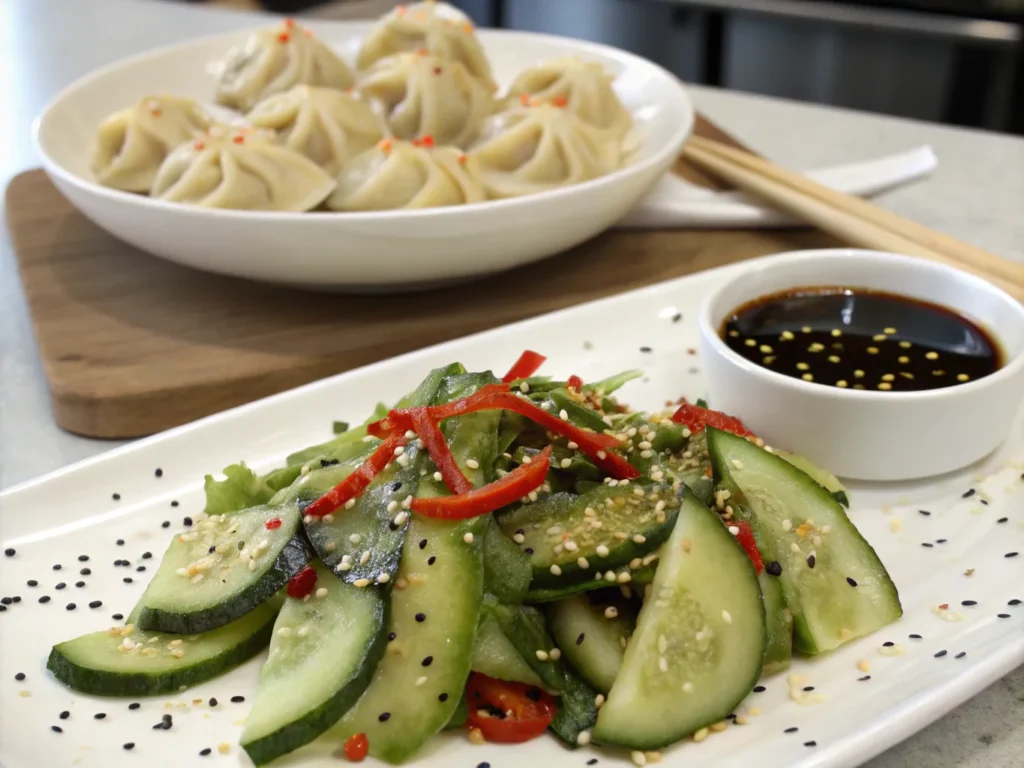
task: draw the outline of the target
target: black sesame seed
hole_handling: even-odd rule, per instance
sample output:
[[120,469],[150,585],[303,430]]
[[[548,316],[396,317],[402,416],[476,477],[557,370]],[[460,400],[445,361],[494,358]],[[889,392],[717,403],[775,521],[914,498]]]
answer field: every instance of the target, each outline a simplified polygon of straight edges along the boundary
[[94,600],[89,603],[89,608],[94,609],[98,608],[102,606],[102,602],[98,600]]
[[161,527],[164,528],[169,528],[171,523],[169,523],[171,522],[166,520],[161,523]]
[[1010,599],[1012,600],[1008,601],[1008,605],[1012,606],[1016,606],[1021,604],[1021,600],[1019,599]]
[[930,516],[932,512],[925,510],[918,510],[918,512],[923,516]]
[[21,672],[15,674],[14,679],[17,681],[22,681],[27,678],[26,677],[25,673]]
[[51,730],[56,733],[61,733],[63,732],[62,728],[56,725],[51,725]]
[[78,557],[78,561],[81,562],[88,562],[90,558],[89,557],[88,555],[79,555]]
[[443,703],[447,701],[448,699],[448,694],[446,693],[441,693],[438,697],[439,701]]
[[38,581],[33,579],[31,579],[26,582],[27,586],[31,587],[35,587],[38,586]]
[[807,557],[806,561],[809,568],[813,569],[815,567],[816,559],[814,554],[812,554]]
[[170,506],[173,507],[178,507],[179,503],[177,500],[173,500],[170,502]]
[[533,555],[534,551],[532,548],[528,547],[524,549],[524,552],[529,555]]
[[943,544],[947,542],[947,539],[943,538],[939,539],[937,539],[935,543],[938,544]]
[[846,577],[846,580],[848,584],[852,587],[857,587],[857,582],[851,577]]
[[163,470],[159,467],[155,469],[155,476],[159,478],[163,476]]
[[923,542],[922,541],[921,546],[925,548],[933,548],[933,544],[929,542]]
[[211,545],[208,550],[208,554],[213,554],[216,550],[216,545]]
[[652,348],[648,346],[641,346],[640,348],[640,352],[643,353],[648,353],[652,352]]
[[112,494],[112,498],[114,501],[118,501],[122,498],[120,494],[116,492]]
[[74,603],[69,603],[65,606],[67,611],[72,611],[76,609],[76,604]]
[[1008,522],[1008,518],[1007,517],[1004,517],[1000,518],[996,521],[998,524],[1002,524]]
[[798,727],[793,726],[785,729],[784,732],[788,734],[797,732],[799,730]]
[[867,681],[871,679],[871,675],[865,675],[865,676],[858,678],[858,682],[865,681]]
[[770,575],[775,576],[781,576],[782,572],[782,568],[781,564],[777,561],[770,561],[765,567],[765,569]]
[[62,569],[62,565],[60,564],[57,564],[53,565],[52,570],[56,571],[60,571]]
[[973,487],[962,494],[962,498],[968,498],[972,496],[976,493],[976,491]]
[[433,660],[433,656],[426,656],[421,663],[421,665],[425,667],[429,667],[432,664]]
[[0,604],[0,612],[5,612],[8,610],[7,606],[1,603]]
[[402,484],[399,480],[390,485],[389,490],[392,493],[396,493],[402,486]]
[[394,632],[390,632],[388,636],[388,642],[394,641],[396,637],[396,633]]
[[132,702],[134,703],[129,704],[128,709],[131,710],[136,710],[140,708],[141,707],[141,703],[137,702]]
[[883,647],[892,647],[894,646],[894,642],[890,641],[887,641],[883,643]]
[[99,720],[105,719],[106,717],[106,713],[100,712],[95,714],[94,715],[94,719]]
[[191,527],[193,525],[193,521],[191,517],[186,515],[183,519],[183,525],[187,527]]
[[673,323],[677,323],[681,321],[683,317],[682,313],[676,312],[672,317],[672,321]]
[[428,566],[432,566],[436,560],[436,556],[431,556],[428,560],[427,562]]
[[20,596],[16,595],[12,597],[12,599],[15,604],[20,603],[22,598]]
[[80,575],[87,576],[91,575],[91,573],[92,573],[90,568],[86,567],[87,568],[82,568],[80,571]]
[[979,502],[983,505],[987,506],[990,503],[985,499],[979,499]]
[[86,582],[80,580],[80,581],[76,582],[75,585],[78,588],[82,588],[86,586]]
[[594,765],[598,763],[598,759],[596,758],[592,758],[586,762],[587,765],[590,766]]
[[59,715],[59,719],[64,720],[68,719],[70,716],[70,712],[66,710],[62,711]]
[[165,722],[172,722],[174,717],[170,714],[163,714],[162,717],[162,721]]
[[953,657],[956,659],[960,659],[966,656],[966,652],[960,652]]
[[0,604],[5,605],[3,606],[9,605],[13,602],[13,598],[9,597],[2,597],[4,598],[0,598]]
[[237,547],[240,551],[244,549],[245,547],[244,541],[240,540],[239,540],[237,544]]
[[44,603],[44,604],[49,602],[51,598],[47,595],[44,595],[39,598],[38,602],[40,603]]
[[423,539],[419,541],[419,547],[422,551],[423,548],[424,550],[427,545],[427,539]]
[[814,747],[817,745],[816,741],[812,740],[810,741],[804,742],[804,746],[807,747]]
[[129,584],[133,583],[133,579],[130,577],[124,577],[123,580],[124,583]]
[[123,619],[123,614],[119,613],[116,613],[112,615],[112,619],[118,621]]
[[910,634],[908,638],[918,640],[922,639],[922,635],[914,633],[916,634]]
[[199,755],[202,756],[207,756],[211,754],[212,753],[212,749],[208,747],[201,750],[200,749]]
[[960,605],[968,607],[977,605],[977,601],[971,600],[964,600]]
[[1004,558],[1013,558],[1018,556],[1018,552],[1016,551],[1005,553]]
[[115,542],[117,546],[123,546],[125,543],[126,542],[122,539],[119,539]]
[[815,686],[806,686],[801,689],[805,692],[811,692],[815,690]]
[[524,694],[531,700],[536,702],[540,700],[542,695],[540,689],[534,687],[530,687]]
[[491,768],[490,763],[488,762],[482,762],[478,764],[476,768]]
[[766,687],[762,685],[758,685],[753,688],[753,692],[758,693],[764,692],[766,689]]
[[233,703],[241,703],[245,701],[245,697],[241,695],[236,695],[231,697],[230,701]]
[[146,566],[142,565],[141,565],[136,568],[136,572],[145,572],[146,570]]
[[1010,618],[1010,614],[1002,613],[998,614],[997,613],[997,618],[1003,619],[1007,619]]
[[416,622],[421,623],[423,623],[426,619],[426,614],[422,613],[416,613],[415,618]]
[[62,582],[59,583],[55,585],[55,589],[60,590],[62,590],[66,588],[66,583]]
[[939,658],[943,657],[947,654],[947,650],[940,650],[934,654],[934,658]]
[[585,637],[585,633],[580,633],[576,640],[576,645],[580,646],[583,642]]
[[215,707],[218,705],[218,701],[215,697],[211,697],[208,702],[209,706],[211,707]]
[[129,751],[133,749],[135,745],[133,742],[128,742],[124,744],[123,745],[123,749],[127,751]]
[[17,551],[13,548],[6,548],[4,552],[7,557],[11,557],[15,556],[16,552]]
[[380,714],[378,718],[379,722],[387,722],[390,718],[390,714],[389,712],[385,712]]

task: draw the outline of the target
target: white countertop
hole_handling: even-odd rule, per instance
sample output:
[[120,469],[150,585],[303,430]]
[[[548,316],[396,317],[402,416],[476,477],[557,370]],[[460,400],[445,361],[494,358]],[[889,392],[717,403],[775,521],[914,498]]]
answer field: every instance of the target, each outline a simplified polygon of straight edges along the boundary
[[[699,88],[693,88],[694,100],[702,111],[754,147],[781,162],[805,168],[870,158],[928,143],[939,156],[939,171],[930,179],[884,196],[885,207],[1009,258],[1024,262],[1024,139]],[[253,15],[208,10],[157,0],[0,0],[0,182],[38,164],[30,143],[31,120],[58,90],[95,68],[153,47],[248,26],[257,21]],[[60,431],[52,421],[46,388],[4,223],[0,218],[0,490],[113,447],[116,443],[79,438]],[[1019,768],[1024,765],[1024,666],[922,732],[870,762],[872,768],[928,767]]]

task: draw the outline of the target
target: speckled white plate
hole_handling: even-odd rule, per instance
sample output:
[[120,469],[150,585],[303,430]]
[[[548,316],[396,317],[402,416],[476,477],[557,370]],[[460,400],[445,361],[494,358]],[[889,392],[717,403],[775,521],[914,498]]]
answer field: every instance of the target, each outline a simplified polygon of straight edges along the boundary
[[[14,557],[0,557],[0,595],[22,598],[0,615],[0,763],[7,768],[50,766],[134,766],[249,765],[237,742],[249,704],[229,702],[233,695],[253,696],[261,659],[178,696],[150,698],[132,712],[128,700],[91,697],[67,690],[48,675],[44,662],[52,643],[113,624],[113,614],[129,612],[169,539],[164,520],[174,529],[202,507],[202,475],[244,458],[257,468],[270,468],[292,450],[327,439],[333,419],[361,420],[377,400],[394,400],[430,368],[457,359],[471,368],[504,369],[525,346],[550,355],[548,373],[593,379],[625,368],[644,367],[648,376],[629,385],[622,395],[635,405],[654,409],[669,399],[704,395],[695,315],[701,298],[738,266],[681,279],[434,347],[309,385],[136,443],[8,491],[0,497],[0,548],[15,547]],[[750,724],[730,727],[699,744],[687,742],[665,751],[663,766],[853,766],[903,739],[1024,662],[1024,574],[1024,414],[1018,413],[1010,443],[982,464],[957,475],[915,484],[853,485],[851,517],[879,553],[899,588],[906,615],[896,624],[823,658],[796,661],[792,670],[824,700],[803,706],[790,698],[786,674],[769,679],[738,708]],[[494,768],[582,766],[596,756],[602,766],[629,765],[628,754],[595,748],[570,752],[548,737],[517,747],[472,746],[460,731],[435,738],[414,763],[427,768],[471,768],[486,760]],[[330,745],[313,745],[280,762],[285,765],[338,766]],[[166,711],[175,715],[172,731],[151,730]],[[221,743],[231,746],[226,758],[216,752]],[[961,422],[952,415],[950,440]],[[130,567],[113,567],[117,559],[129,559]],[[206,746],[215,750],[209,758],[198,757]],[[869,674],[857,668],[862,659],[870,665]],[[212,695],[221,703],[213,709],[206,702]]]

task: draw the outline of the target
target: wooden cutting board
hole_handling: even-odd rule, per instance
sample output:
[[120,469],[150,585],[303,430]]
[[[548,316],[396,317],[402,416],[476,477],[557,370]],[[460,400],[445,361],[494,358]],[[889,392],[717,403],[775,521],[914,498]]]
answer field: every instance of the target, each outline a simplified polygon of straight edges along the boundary
[[[527,266],[464,286],[393,297],[315,294],[202,273],[146,255],[91,224],[64,199],[40,169],[15,176],[6,190],[6,215],[58,425],[69,431],[91,437],[122,438],[146,435],[327,376],[422,347],[666,279],[774,252],[836,244],[829,237],[813,231],[610,231],[537,267]],[[695,168],[679,162],[674,172],[704,186],[719,186]],[[708,121],[700,118],[696,133],[737,144]]]

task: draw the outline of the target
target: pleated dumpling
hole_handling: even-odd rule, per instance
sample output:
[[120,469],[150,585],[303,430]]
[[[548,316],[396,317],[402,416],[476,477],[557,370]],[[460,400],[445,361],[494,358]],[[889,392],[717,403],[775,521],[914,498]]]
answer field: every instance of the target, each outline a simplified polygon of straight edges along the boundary
[[283,93],[271,96],[257,104],[247,115],[248,122],[255,127],[275,131],[275,142],[307,157],[325,169],[331,176],[335,176],[349,159],[374,146],[387,135],[387,128],[382,119],[367,102],[352,94],[324,87],[298,85]]
[[301,212],[310,210],[322,202],[335,189],[335,182],[324,170],[303,155],[273,143],[272,136],[265,132],[216,126],[208,135],[183,145],[170,154],[161,166],[151,191],[152,196],[161,200],[186,203],[212,208]]
[[584,61],[576,57],[568,57],[543,63],[522,72],[515,79],[509,89],[508,95],[509,105],[544,102],[562,106],[589,124],[609,133],[613,138],[622,138],[632,125],[632,116],[621,102],[611,86],[613,79],[600,64]]
[[211,119],[194,100],[168,96],[152,96],[141,99],[135,106],[116,113],[103,120],[98,127],[95,146],[91,162],[92,171],[100,184],[122,190],[134,192],[148,192],[163,161],[174,148],[204,133],[211,124]]
[[453,147],[434,147],[412,142],[384,140],[380,145],[358,156],[344,168],[338,179],[337,189],[326,202],[329,208],[340,211],[365,211],[439,207],[484,201],[486,197],[476,162]]
[[408,6],[399,5],[378,22],[362,44],[357,59],[357,69],[365,70],[379,60],[395,54],[423,49],[432,55],[445,60],[461,62],[472,75],[482,81],[491,92],[497,89],[489,63],[468,16],[447,3],[428,0]]
[[609,140],[606,134],[584,122],[569,111],[549,104],[519,106],[493,116],[485,127],[484,137],[470,154],[478,161],[487,192],[492,197],[504,198],[520,196],[587,181],[616,170],[621,164],[621,153],[618,141]]
[[458,61],[441,59],[422,53],[404,53],[381,59],[372,66],[360,80],[360,91],[366,96],[379,102],[383,107],[390,129],[396,137],[409,140],[429,135],[438,145],[450,144],[465,147],[478,135],[485,120],[494,110],[494,101],[490,91]]
[[304,84],[344,89],[353,85],[354,77],[350,69],[334,51],[318,38],[289,19],[280,26],[255,32],[241,47],[231,50],[217,66],[218,74],[216,103],[246,112],[264,98],[287,90],[298,84]]

